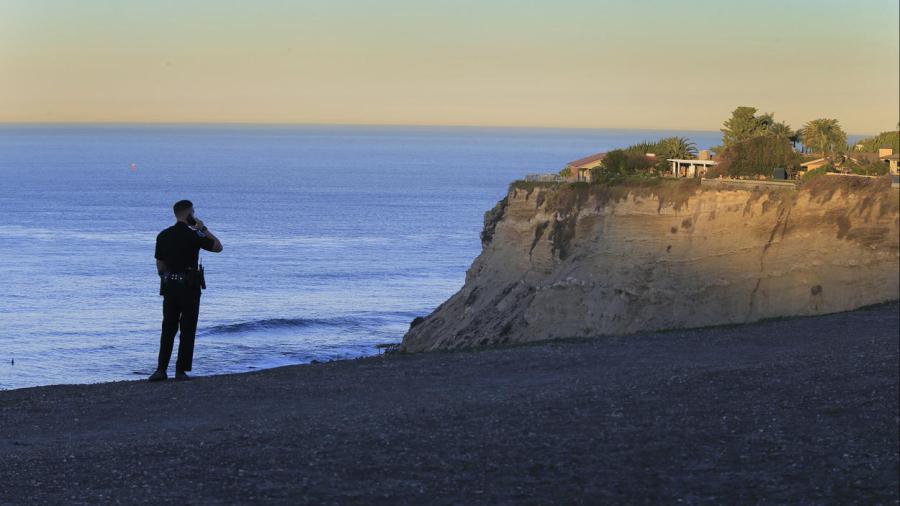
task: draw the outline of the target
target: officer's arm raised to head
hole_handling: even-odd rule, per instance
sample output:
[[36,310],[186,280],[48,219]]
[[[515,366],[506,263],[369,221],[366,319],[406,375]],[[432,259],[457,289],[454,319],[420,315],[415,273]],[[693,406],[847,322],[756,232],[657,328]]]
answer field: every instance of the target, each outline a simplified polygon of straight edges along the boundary
[[215,237],[208,229],[204,232],[208,237],[208,238],[212,240],[212,244],[209,248],[203,247],[207,250],[215,253],[219,253],[223,250],[223,246],[217,237]]
[[205,225],[202,221],[196,219],[196,227],[202,232],[205,237],[198,236],[199,242],[199,247],[205,250],[216,253],[223,251],[223,246],[219,240]]

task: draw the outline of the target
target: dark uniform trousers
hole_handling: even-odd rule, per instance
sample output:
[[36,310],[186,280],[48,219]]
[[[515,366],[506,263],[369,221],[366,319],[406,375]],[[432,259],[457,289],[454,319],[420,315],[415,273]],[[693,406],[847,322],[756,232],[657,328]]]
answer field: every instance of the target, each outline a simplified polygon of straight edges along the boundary
[[180,327],[178,354],[176,364],[176,371],[191,371],[195,336],[198,320],[201,291],[199,287],[176,285],[166,287],[163,302],[163,317],[158,365],[159,369],[166,370],[168,366],[173,349],[175,336]]

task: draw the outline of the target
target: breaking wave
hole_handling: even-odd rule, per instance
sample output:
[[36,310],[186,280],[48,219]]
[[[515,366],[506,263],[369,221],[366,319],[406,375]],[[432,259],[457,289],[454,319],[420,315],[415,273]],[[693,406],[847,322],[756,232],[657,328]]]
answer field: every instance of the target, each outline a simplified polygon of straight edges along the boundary
[[382,325],[388,323],[406,322],[412,319],[418,313],[404,312],[390,313],[323,318],[270,318],[207,326],[197,333],[201,335],[220,334],[237,334],[257,331],[317,327],[338,327],[342,328],[372,326]]

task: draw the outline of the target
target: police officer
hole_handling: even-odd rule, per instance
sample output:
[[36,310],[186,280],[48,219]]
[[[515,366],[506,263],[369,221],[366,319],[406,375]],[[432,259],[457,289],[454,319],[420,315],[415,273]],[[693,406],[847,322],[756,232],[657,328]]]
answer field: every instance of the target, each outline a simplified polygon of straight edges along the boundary
[[202,269],[198,267],[199,249],[218,253],[222,251],[222,244],[202,222],[194,217],[192,203],[187,200],[181,200],[172,206],[177,222],[157,235],[155,255],[158,272],[161,278],[160,292],[163,297],[163,318],[157,370],[149,377],[150,381],[167,380],[167,370],[173,348],[175,335],[181,329],[176,367],[176,380],[189,380],[186,372],[192,370],[192,359],[200,302],[201,288],[205,288]]

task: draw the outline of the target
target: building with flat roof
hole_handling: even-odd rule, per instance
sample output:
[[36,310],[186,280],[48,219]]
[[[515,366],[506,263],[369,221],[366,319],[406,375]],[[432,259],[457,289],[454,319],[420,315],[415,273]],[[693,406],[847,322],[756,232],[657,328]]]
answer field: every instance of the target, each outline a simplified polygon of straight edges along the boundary
[[821,157],[814,159],[810,160],[800,163],[800,173],[802,174],[809,171],[815,170],[824,166],[831,162],[831,159],[828,157]]
[[710,159],[667,159],[670,165],[670,176],[677,178],[689,177],[696,178],[705,176],[710,167],[718,165],[718,162]]

